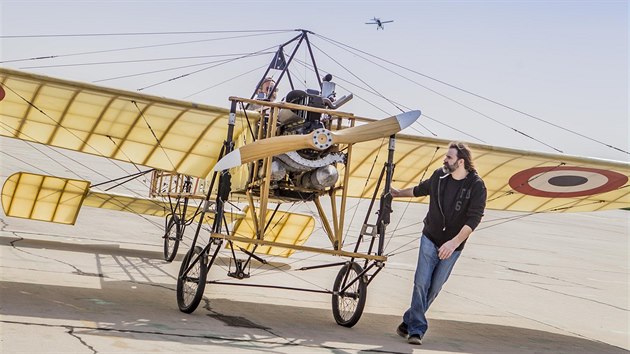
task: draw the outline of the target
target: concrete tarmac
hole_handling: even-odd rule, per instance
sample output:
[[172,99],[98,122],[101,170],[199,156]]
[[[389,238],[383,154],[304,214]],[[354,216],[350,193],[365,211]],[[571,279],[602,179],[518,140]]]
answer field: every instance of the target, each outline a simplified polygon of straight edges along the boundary
[[[162,219],[84,207],[74,227],[0,216],[0,353],[99,353],[200,352],[233,353],[371,353],[624,353],[629,351],[629,212],[620,210],[573,214],[528,214],[488,211],[481,225],[471,238],[446,285],[428,313],[430,328],[421,346],[411,346],[394,332],[410,299],[420,222],[427,206],[397,202],[390,231],[397,230],[385,248],[390,257],[383,270],[368,287],[367,305],[360,321],[352,329],[336,325],[331,312],[331,295],[241,286],[207,285],[200,307],[190,315],[178,311],[175,293],[176,277],[186,245],[181,246],[178,258],[171,264],[162,259]],[[229,264],[226,252],[210,273],[210,278],[250,284],[268,284],[303,287],[320,290],[331,289],[338,267],[299,272],[299,267],[340,261],[335,257],[299,252],[287,259],[271,258],[271,265],[253,264],[250,279],[239,281],[226,276]],[[54,164],[25,143],[2,138],[0,142],[3,152],[1,170],[2,180],[19,171],[88,177],[119,176],[122,171],[111,168],[111,163],[65,153],[57,156]],[[365,213],[365,203],[350,211],[350,234],[357,233]],[[318,228],[306,245],[323,247],[329,242]],[[314,206],[303,205],[304,212],[314,211]],[[187,229],[186,244],[195,230]]]

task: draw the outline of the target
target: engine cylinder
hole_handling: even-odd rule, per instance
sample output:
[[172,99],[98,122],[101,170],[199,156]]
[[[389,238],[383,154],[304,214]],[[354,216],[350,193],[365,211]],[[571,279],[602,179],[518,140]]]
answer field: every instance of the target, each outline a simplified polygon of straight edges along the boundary
[[285,176],[287,172],[285,167],[284,164],[274,158],[272,161],[271,166],[271,180],[273,181],[277,181],[282,180]]
[[300,183],[302,187],[310,189],[315,189],[322,190],[326,188],[334,186],[338,179],[338,172],[336,168],[332,165],[328,165],[305,173],[300,177]]

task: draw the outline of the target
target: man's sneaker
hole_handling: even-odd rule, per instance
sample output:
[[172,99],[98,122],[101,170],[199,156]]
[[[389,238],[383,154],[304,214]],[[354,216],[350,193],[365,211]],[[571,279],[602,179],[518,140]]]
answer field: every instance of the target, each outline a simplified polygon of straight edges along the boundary
[[421,345],[422,343],[422,339],[419,335],[415,334],[413,334],[408,337],[408,343],[415,345]]
[[407,338],[408,334],[408,330],[407,326],[403,321],[397,328],[396,333],[400,336],[404,338]]

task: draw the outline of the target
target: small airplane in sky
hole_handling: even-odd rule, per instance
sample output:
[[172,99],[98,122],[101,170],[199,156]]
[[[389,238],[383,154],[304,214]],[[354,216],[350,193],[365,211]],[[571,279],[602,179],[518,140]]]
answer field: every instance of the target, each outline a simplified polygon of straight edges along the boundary
[[376,24],[377,26],[377,30],[379,29],[383,29],[384,31],[384,24],[394,22],[393,20],[386,20],[384,21],[379,18],[374,17],[371,21],[373,22],[367,22],[364,24]]

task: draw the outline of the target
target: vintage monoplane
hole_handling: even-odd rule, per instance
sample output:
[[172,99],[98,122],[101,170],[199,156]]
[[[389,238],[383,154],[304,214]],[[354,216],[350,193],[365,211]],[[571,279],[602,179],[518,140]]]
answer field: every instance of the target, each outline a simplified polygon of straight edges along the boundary
[[377,30],[381,29],[384,30],[384,24],[387,23],[391,23],[395,21],[391,20],[381,20],[380,18],[374,17],[370,21],[372,22],[367,22],[364,24],[373,24],[377,25]]
[[[425,170],[439,168],[448,140],[396,134],[419,118],[420,111],[407,112],[378,121],[338,110],[352,95],[335,99],[335,85],[329,76],[321,81],[317,66],[313,65],[320,87],[310,90],[291,90],[281,103],[269,99],[273,88],[249,98],[229,97],[230,110],[0,68],[0,133],[5,136],[151,167],[127,180],[149,173],[153,176],[148,198],[122,195],[92,188],[89,181],[22,172],[16,172],[6,179],[2,188],[2,206],[7,216],[74,225],[82,205],[165,217],[164,256],[173,261],[186,227],[197,223],[190,247],[182,261],[177,282],[177,299],[180,311],[192,313],[200,303],[206,284],[241,284],[207,279],[220,251],[231,254],[229,276],[237,280],[248,278],[252,260],[266,264],[271,257],[288,257],[297,250],[339,256],[342,260],[309,268],[341,267],[330,291],[262,284],[256,286],[327,293],[332,296],[332,310],[337,324],[350,327],[357,323],[364,309],[368,286],[387,262],[384,239],[391,212],[391,198],[388,192],[393,179],[402,188],[416,184]],[[630,203],[629,163],[470,144],[476,154],[476,166],[488,189],[488,209],[530,212],[558,212],[590,211],[628,207]],[[356,242],[345,244],[347,198],[370,198],[370,207]],[[284,210],[283,206],[294,201],[313,203],[331,247],[315,247],[304,245],[314,228],[314,217]],[[292,62],[295,50],[287,60],[281,48],[256,87],[260,87],[280,56],[286,67]],[[289,72],[283,66],[277,81],[287,76],[293,88]],[[374,164],[382,164],[381,173],[371,173]],[[230,214],[227,204],[239,207]]]

